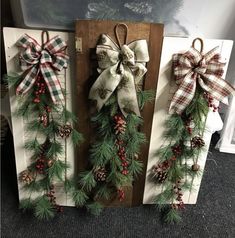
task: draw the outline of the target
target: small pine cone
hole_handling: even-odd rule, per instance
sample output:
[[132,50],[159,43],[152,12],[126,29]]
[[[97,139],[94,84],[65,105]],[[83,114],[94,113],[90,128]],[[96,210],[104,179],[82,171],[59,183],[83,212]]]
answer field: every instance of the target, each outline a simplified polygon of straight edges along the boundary
[[30,171],[26,170],[20,173],[20,177],[19,177],[21,182],[23,182],[27,184],[29,184],[33,181],[33,177]]
[[94,171],[93,173],[96,181],[100,181],[103,182],[105,181],[107,176],[107,172],[105,168],[106,167],[97,167]]
[[196,136],[192,138],[191,143],[192,148],[200,148],[204,146],[205,144],[204,140],[199,136]]
[[126,127],[126,122],[123,117],[122,115],[115,115],[114,118],[115,125],[114,128],[116,136],[117,134],[121,134],[125,133]]
[[47,127],[48,123],[48,118],[46,114],[44,114],[39,117],[40,123],[42,123],[44,127]]
[[72,129],[71,125],[63,125],[62,127],[61,125],[58,131],[59,136],[62,138],[68,138],[70,135],[72,131]]
[[159,183],[163,183],[167,178],[167,170],[166,170],[162,168],[162,164],[157,164],[159,165],[155,165],[153,168],[152,173],[155,180]]

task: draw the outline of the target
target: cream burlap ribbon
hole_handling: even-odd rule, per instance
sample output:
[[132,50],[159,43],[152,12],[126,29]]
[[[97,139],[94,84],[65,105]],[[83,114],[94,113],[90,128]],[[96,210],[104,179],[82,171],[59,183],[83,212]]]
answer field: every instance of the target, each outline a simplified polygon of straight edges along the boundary
[[[97,109],[100,110],[104,105],[116,89],[117,94],[117,98],[120,109],[125,117],[129,113],[134,113],[140,117],[140,114],[136,91],[136,85],[140,82],[147,70],[145,66],[149,60],[148,47],[146,40],[136,40],[128,44],[121,45],[117,34],[116,35],[119,45],[119,47],[107,34],[102,34],[101,37],[100,44],[97,45],[96,52],[99,66],[98,71],[100,74],[90,90],[89,99],[96,100],[97,104]],[[127,27],[125,24],[118,24],[116,27],[123,25]]]

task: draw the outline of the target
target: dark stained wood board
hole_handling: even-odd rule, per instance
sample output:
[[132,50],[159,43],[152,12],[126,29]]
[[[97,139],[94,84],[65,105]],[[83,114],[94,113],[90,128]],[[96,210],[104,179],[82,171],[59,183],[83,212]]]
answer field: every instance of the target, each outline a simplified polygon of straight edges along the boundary
[[[76,99],[77,114],[79,119],[78,128],[77,128],[84,136],[85,142],[77,149],[77,159],[76,164],[78,172],[86,169],[89,153],[88,153],[90,144],[93,138],[92,133],[93,133],[90,122],[90,117],[88,95],[92,82],[90,78],[92,74],[91,59],[90,55],[96,46],[99,38],[102,33],[108,34],[115,41],[114,28],[118,23],[124,22],[128,27],[128,43],[134,40],[141,39],[146,39],[148,43],[149,47],[150,62],[148,62],[147,67],[148,71],[145,77],[143,89],[147,90],[149,89],[156,90],[160,60],[161,51],[163,36],[163,25],[161,24],[128,22],[118,21],[84,20],[76,20],[76,38],[82,38],[81,51],[76,53],[76,83],[77,101]],[[129,193],[133,193],[127,195],[128,198],[132,197],[132,201],[129,200],[120,204],[120,206],[129,206],[142,204],[146,171],[148,157],[149,145],[154,109],[154,103],[149,103],[145,105],[144,109],[141,113],[144,123],[140,129],[146,136],[148,141],[149,142],[142,146],[139,158],[143,161],[143,172],[134,183],[132,189],[128,189]],[[123,42],[124,36],[124,31],[119,31],[121,42]],[[116,206],[117,202],[112,202],[113,205]]]

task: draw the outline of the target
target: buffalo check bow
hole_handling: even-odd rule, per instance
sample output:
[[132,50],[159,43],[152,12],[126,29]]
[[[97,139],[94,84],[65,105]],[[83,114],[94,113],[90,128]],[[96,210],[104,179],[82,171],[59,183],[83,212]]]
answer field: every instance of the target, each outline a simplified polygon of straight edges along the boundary
[[46,83],[48,89],[50,93],[52,99],[54,103],[65,100],[63,95],[60,83],[56,75],[56,71],[60,71],[64,68],[67,68],[68,62],[69,57],[64,52],[67,46],[65,42],[59,37],[61,36],[56,36],[49,40],[41,47],[36,40],[26,34],[18,40],[17,45],[24,49],[20,54],[20,64],[21,68],[24,72],[24,77],[22,81],[17,88],[16,91],[17,94],[24,94],[28,92],[33,86],[36,80],[39,73],[41,73]]
[[197,84],[199,84],[204,91],[208,92],[211,96],[217,100],[225,103],[228,95],[235,93],[235,89],[227,82],[221,78],[224,72],[223,68],[226,64],[220,62],[220,56],[217,52],[218,48],[217,46],[205,54],[201,53],[192,46],[186,53],[182,54],[173,54],[173,72],[178,88],[173,97],[171,102],[169,111],[171,114],[174,113],[181,114],[190,103],[192,100],[195,94]]

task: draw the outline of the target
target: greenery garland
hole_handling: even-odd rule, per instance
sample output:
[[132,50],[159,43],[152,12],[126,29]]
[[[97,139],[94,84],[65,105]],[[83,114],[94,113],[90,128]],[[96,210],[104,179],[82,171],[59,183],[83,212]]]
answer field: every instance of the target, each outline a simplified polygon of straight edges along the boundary
[[[141,173],[142,167],[142,163],[138,156],[142,144],[146,142],[146,139],[144,134],[138,130],[140,126],[143,122],[141,118],[130,112],[127,117],[122,116],[118,106],[116,93],[114,92],[103,108],[91,118],[91,120],[97,132],[93,143],[91,144],[89,156],[89,165],[87,170],[80,173],[78,183],[75,181],[71,181],[67,185],[67,189],[72,195],[74,201],[77,207],[81,207],[85,206],[92,214],[98,215],[101,211],[103,206],[102,203],[106,200],[117,197],[121,203],[125,198],[125,193],[122,187],[129,184],[131,184],[136,176]],[[143,109],[145,103],[154,99],[154,92],[150,90],[137,92],[140,109]]]
[[[165,221],[169,223],[173,222],[177,222],[181,220],[180,211],[185,208],[182,198],[184,191],[192,191],[193,187],[192,181],[194,180],[195,176],[201,175],[200,167],[197,163],[197,159],[200,152],[202,151],[205,144],[202,138],[205,128],[205,123],[209,108],[213,108],[213,112],[219,108],[213,104],[213,98],[207,93],[197,84],[196,94],[191,102],[181,115],[175,114],[171,115],[166,122],[166,130],[164,136],[167,142],[167,146],[163,146],[157,151],[156,155],[159,159],[159,163],[154,166],[152,170],[152,176],[154,181],[163,186],[163,191],[155,197],[154,201],[159,209],[163,213]],[[193,166],[189,165],[193,160]]]
[[[26,130],[32,135],[36,136],[25,143],[25,149],[31,152],[31,162],[27,169],[21,172],[19,179],[22,184],[23,182],[23,189],[27,192],[28,197],[20,201],[20,208],[24,210],[33,210],[36,217],[40,219],[48,219],[54,217],[56,211],[60,212],[64,209],[56,203],[55,191],[54,189],[57,182],[66,184],[68,183],[68,179],[64,178],[66,171],[69,167],[68,163],[60,159],[60,156],[63,156],[65,150],[62,143],[65,140],[70,137],[74,145],[78,145],[83,139],[81,134],[72,127],[72,123],[76,122],[77,120],[76,116],[71,112],[67,110],[65,106],[61,104],[54,104],[51,99],[50,94],[40,73],[32,90],[26,95],[17,97],[19,104],[18,110],[16,111],[15,116],[23,117],[26,121]],[[6,79],[8,86],[16,88],[22,80],[22,75],[15,75],[13,76],[7,76]],[[64,95],[67,93],[63,90]]]

